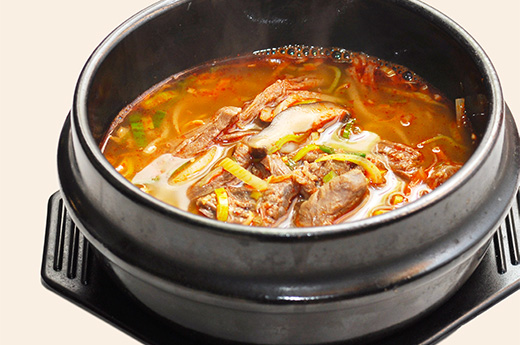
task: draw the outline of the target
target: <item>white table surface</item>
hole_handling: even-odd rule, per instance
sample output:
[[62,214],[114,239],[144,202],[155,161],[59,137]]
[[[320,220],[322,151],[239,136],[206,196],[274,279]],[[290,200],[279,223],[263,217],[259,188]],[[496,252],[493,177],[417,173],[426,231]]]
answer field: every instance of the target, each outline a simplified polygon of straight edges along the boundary
[[[55,345],[110,344],[130,345],[139,343],[111,326],[44,288],[40,282],[40,268],[48,197],[58,189],[56,166],[56,152],[58,137],[64,120],[71,106],[75,84],[82,67],[91,53],[104,37],[127,18],[152,3],[146,0],[101,0],[79,1],[54,0],[40,1],[14,1],[0,0],[0,98],[0,178],[0,344],[51,344]],[[518,123],[520,118],[520,0],[429,0],[425,1],[452,18],[468,31],[484,48],[495,65],[501,80],[505,97]],[[473,344],[520,344],[520,293],[516,293],[476,318],[442,341],[440,345]]]

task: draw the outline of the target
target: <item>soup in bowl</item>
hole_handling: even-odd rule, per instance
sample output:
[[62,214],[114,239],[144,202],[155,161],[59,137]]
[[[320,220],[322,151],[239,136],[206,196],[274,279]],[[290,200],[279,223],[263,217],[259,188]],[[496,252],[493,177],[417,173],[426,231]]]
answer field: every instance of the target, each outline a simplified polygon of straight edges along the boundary
[[463,98],[449,101],[440,92],[407,69],[366,55],[341,49],[291,46],[278,49],[267,49],[252,55],[211,63],[178,73],[154,87],[118,114],[101,146],[105,156],[120,173],[143,191],[178,208],[213,219],[237,224],[274,227],[319,226],[341,223],[384,213],[407,204],[432,191],[460,169],[473,150],[476,138],[466,117]]

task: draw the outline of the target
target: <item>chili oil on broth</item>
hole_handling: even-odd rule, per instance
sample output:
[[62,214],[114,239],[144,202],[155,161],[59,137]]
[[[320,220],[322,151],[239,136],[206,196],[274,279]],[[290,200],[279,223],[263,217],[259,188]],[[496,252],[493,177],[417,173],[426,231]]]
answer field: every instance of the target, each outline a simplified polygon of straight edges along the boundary
[[[390,211],[416,199],[434,189],[460,167],[471,155],[474,145],[469,127],[456,119],[453,101],[446,100],[438,91],[404,68],[362,54],[350,53],[347,60],[338,60],[331,56],[293,57],[278,51],[267,55],[242,57],[213,63],[173,76],[142,96],[119,114],[120,122],[115,121],[101,146],[105,156],[115,169],[142,190],[167,203],[187,211],[206,216],[186,194],[192,184],[206,182],[223,170],[219,165],[225,157],[233,157],[236,147],[270,124],[257,119],[240,126],[232,123],[223,132],[236,133],[240,130],[252,133],[237,141],[224,139],[221,132],[202,152],[190,157],[172,156],[172,152],[197,129],[204,128],[215,119],[215,114],[224,107],[236,107],[242,111],[262,96],[264,91],[279,80],[293,80],[297,78],[316,78],[320,83],[296,91],[319,93],[323,97],[295,97],[293,104],[283,105],[289,108],[320,102],[331,102],[347,109],[348,116],[328,122],[303,134],[299,140],[288,141],[272,154],[283,158],[286,164],[306,164],[302,158],[297,163],[291,160],[297,152],[312,145],[322,147],[314,151],[323,156],[334,153],[353,153],[361,155],[378,167],[385,183],[373,183],[365,169],[361,168],[368,180],[368,191],[360,202],[336,217],[331,223],[360,219]],[[373,150],[379,140],[403,144],[422,154],[422,160],[413,175],[409,177],[393,172],[387,159]],[[285,227],[300,226],[297,222],[299,208],[310,196],[299,193],[293,197],[283,216],[273,222],[263,223],[259,215],[241,218],[253,225]],[[255,161],[247,169],[267,181],[271,178],[258,169],[261,157],[251,157]],[[271,111],[291,97],[282,95],[275,101],[266,102],[265,107]],[[326,175],[316,183],[321,187],[338,176]],[[245,184],[235,179],[232,185],[223,188],[243,188]],[[448,166],[452,171],[436,173],[435,166]],[[261,192],[250,189],[253,197],[262,199]],[[191,168],[189,176],[182,175]],[[220,219],[216,210],[214,217]]]

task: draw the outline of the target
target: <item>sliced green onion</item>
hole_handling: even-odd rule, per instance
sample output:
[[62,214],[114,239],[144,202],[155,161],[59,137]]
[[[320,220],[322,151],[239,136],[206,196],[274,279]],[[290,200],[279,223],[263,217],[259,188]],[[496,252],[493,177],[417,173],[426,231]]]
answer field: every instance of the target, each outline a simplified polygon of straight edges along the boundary
[[242,167],[231,159],[226,157],[219,165],[220,166],[233,175],[248,185],[259,191],[267,190],[269,184],[265,181],[254,175],[250,172]]
[[299,143],[303,141],[306,137],[305,134],[289,134],[277,140],[273,145],[268,151],[268,155],[274,153],[278,151],[288,142],[295,142]]
[[296,165],[297,165],[295,161],[289,158],[285,161],[285,164],[292,170],[296,167]]
[[335,153],[335,150],[331,147],[324,145],[319,145],[319,149],[325,153],[331,154]]
[[152,118],[153,122],[155,128],[159,128],[162,123],[165,116],[166,116],[166,112],[161,110],[158,110],[153,116]]
[[141,114],[137,113],[133,113],[135,114],[130,115],[129,120],[131,129],[137,146],[141,148],[146,146],[147,145],[147,141],[143,124],[141,120]]
[[337,177],[337,175],[334,170],[331,170],[330,172],[326,174],[323,178],[323,183],[327,183],[331,181],[333,178]]
[[355,120],[353,119],[349,119],[346,123],[342,130],[341,138],[342,137],[346,139],[349,139],[351,134],[353,123],[354,125]]
[[359,156],[364,158],[366,157],[366,153],[360,152],[347,152],[347,154],[350,154]]
[[189,166],[192,162],[190,159],[189,161],[188,161],[184,163],[180,166],[171,174],[170,179],[172,179],[176,177],[181,172]]
[[344,154],[338,153],[340,154],[335,154],[327,155],[319,158],[314,162],[319,162],[328,160],[347,161],[351,162],[360,166],[365,170],[368,176],[374,183],[378,184],[383,182],[382,174],[376,166],[372,162],[365,158],[352,154]]
[[217,202],[216,216],[217,220],[222,221],[227,221],[229,212],[229,207],[228,196],[227,192],[225,188],[216,188],[215,191]]

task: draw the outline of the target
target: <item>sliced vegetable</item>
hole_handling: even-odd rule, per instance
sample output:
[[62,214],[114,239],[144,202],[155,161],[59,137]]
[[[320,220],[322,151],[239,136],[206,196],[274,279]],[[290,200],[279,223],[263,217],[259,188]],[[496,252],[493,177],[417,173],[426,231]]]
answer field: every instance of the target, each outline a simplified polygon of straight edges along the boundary
[[338,67],[334,66],[328,66],[333,70],[335,74],[334,79],[330,86],[325,92],[330,93],[331,93],[335,90],[338,85],[339,81],[341,77],[342,72],[341,71]]
[[334,149],[331,147],[324,145],[318,145],[319,149],[325,153],[331,154],[335,153]]
[[129,127],[121,126],[115,133],[115,135],[111,135],[110,134],[109,139],[119,144],[123,143],[127,138],[127,136],[131,131]]
[[390,198],[390,204],[395,205],[402,203],[405,199],[403,195],[401,194],[393,194]]
[[322,143],[333,148],[337,149],[341,149],[348,152],[358,152],[367,153],[371,152],[374,146],[380,141],[380,137],[375,133],[367,131],[363,131],[356,140],[346,140],[342,138],[335,134],[327,141]]
[[145,109],[151,109],[158,106],[159,105],[171,100],[177,97],[179,94],[178,92],[171,90],[167,90],[158,93],[155,95],[141,102],[141,106]]
[[178,175],[178,174],[189,166],[192,162],[190,159],[189,161],[188,161],[184,163],[175,170],[174,171],[171,175],[170,178],[174,178],[173,177]]
[[391,68],[387,66],[384,65],[380,67],[380,69],[387,77],[391,78],[395,76],[396,74],[396,72]]
[[443,103],[437,101],[428,95],[424,93],[421,92],[407,91],[394,88],[382,87],[381,90],[385,92],[400,96],[405,96],[403,97],[419,100],[426,103],[437,106],[444,107],[445,109],[446,105]]
[[141,121],[143,124],[143,128],[146,132],[147,131],[154,129],[154,125],[152,120],[151,117],[147,116],[143,116],[141,119]]
[[336,171],[332,170],[330,172],[326,174],[323,178],[323,183],[327,183],[331,181],[333,178],[337,177]]
[[161,125],[165,116],[166,116],[166,112],[161,110],[158,110],[153,116],[152,118],[154,127],[158,129]]
[[245,183],[257,190],[260,191],[266,190],[268,187],[268,183],[265,181],[254,175],[250,172],[242,167],[231,159],[226,157],[219,165],[220,166],[233,175]]
[[256,190],[252,191],[250,195],[254,200],[258,200],[262,195],[262,193]]
[[214,146],[207,151],[198,158],[189,161],[187,166],[183,165],[172,174],[169,179],[169,183],[172,184],[183,182],[191,178],[197,173],[207,167],[215,157],[218,149]]
[[383,214],[388,212],[392,210],[392,208],[386,207],[387,208],[382,207],[380,208],[374,209],[371,214],[371,216],[375,216]]
[[137,146],[141,148],[146,146],[147,145],[147,141],[143,124],[141,120],[141,114],[137,113],[133,113],[135,114],[130,115],[129,120],[131,129]]
[[198,119],[194,120],[193,120],[187,123],[182,126],[182,132],[185,133],[186,133],[192,130],[205,124],[206,123],[202,120]]
[[295,162],[299,161],[301,159],[311,151],[320,149],[319,148],[319,146],[315,144],[311,144],[307,145],[298,151],[296,154],[292,159]]
[[285,163],[292,171],[296,166],[297,165],[295,161],[289,158],[288,157],[286,160],[284,160]]
[[352,126],[354,125],[355,120],[353,119],[349,119],[346,123],[341,132],[341,137],[347,139],[349,139],[351,135],[352,130]]
[[314,162],[319,162],[328,160],[347,161],[351,162],[360,166],[364,169],[369,177],[374,183],[378,184],[383,182],[382,174],[376,166],[369,160],[358,155],[353,154],[349,154],[337,153],[338,154],[333,154],[320,157]]
[[465,146],[457,142],[452,138],[442,134],[438,134],[438,135],[429,139],[425,140],[421,142],[416,145],[419,149],[426,145],[440,140],[444,140],[450,143],[452,146],[463,149]]
[[216,188],[215,191],[217,202],[216,216],[217,220],[222,221],[227,221],[229,209],[228,196],[227,192],[225,188]]
[[120,163],[116,168],[116,170],[126,178],[128,178],[134,173],[135,167],[135,157],[131,156],[125,156]]
[[274,143],[272,147],[268,150],[268,154],[271,154],[276,152],[280,150],[286,143],[291,142],[295,142],[299,143],[306,139],[306,135],[304,134],[290,134],[281,138]]

